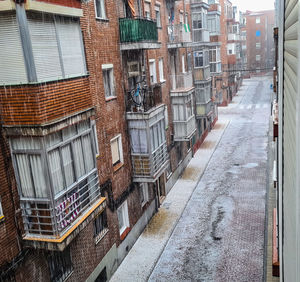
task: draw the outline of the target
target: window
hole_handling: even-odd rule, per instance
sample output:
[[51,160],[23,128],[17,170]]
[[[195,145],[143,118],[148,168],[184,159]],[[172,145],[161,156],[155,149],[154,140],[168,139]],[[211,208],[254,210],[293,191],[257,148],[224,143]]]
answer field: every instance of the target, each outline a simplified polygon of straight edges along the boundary
[[4,218],[4,213],[3,212],[2,205],[1,196],[0,199],[0,220]]
[[169,124],[168,117],[168,108],[169,107],[165,106],[164,114],[165,120],[165,128],[167,129]]
[[256,61],[260,61],[261,57],[260,55],[256,55]]
[[129,226],[128,209],[127,201],[126,199],[118,209],[117,212],[119,224],[119,226],[120,236]]
[[163,64],[163,58],[160,58],[159,61],[159,70],[160,82],[164,82],[165,81],[164,77]]
[[97,134],[97,130],[95,120],[94,120],[92,121],[91,121],[93,133],[94,134],[95,146],[95,152],[97,158],[99,155],[99,147]]
[[194,66],[195,68],[199,67],[203,67],[209,65],[209,51],[207,50],[203,51],[200,51],[194,52]]
[[140,186],[140,195],[141,205],[142,207],[147,203],[149,199],[148,184],[149,183],[141,183]]
[[111,146],[112,160],[112,162],[113,166],[114,166],[120,163],[123,163],[123,159],[122,142],[121,135],[119,135],[115,137],[110,141]]
[[113,74],[113,66],[112,64],[108,64],[106,65],[102,65],[103,82],[104,86],[105,97],[107,98],[116,96],[115,95],[114,79]]
[[185,56],[183,53],[182,58],[182,73],[183,73],[187,72],[185,70]]
[[97,277],[95,281],[96,282],[106,282],[107,280],[107,276],[106,267],[104,267],[104,268]]
[[105,0],[95,0],[96,17],[96,18],[103,19],[107,19],[105,9]]
[[193,101],[192,96],[189,96],[188,100],[184,103],[186,104],[172,104],[173,113],[173,117],[174,121],[186,121],[194,114],[193,111]]
[[101,214],[96,217],[94,221],[94,235],[96,243],[98,243],[103,237],[106,233],[108,229],[106,228],[108,227],[107,223],[107,219],[106,210],[104,210]]
[[260,49],[261,47],[261,43],[256,43],[256,49]]
[[192,23],[193,29],[199,29],[206,28],[206,14],[203,12],[199,12],[201,13],[193,13],[192,16]]
[[52,252],[50,256],[49,257],[48,262],[50,270],[50,280],[56,282],[62,282],[66,280],[68,276],[72,273],[73,268],[71,258],[70,252],[70,248],[68,248],[63,251]]
[[256,24],[259,24],[260,22],[260,17],[256,17]]
[[156,72],[156,66],[155,61],[154,59],[150,59],[149,61],[150,75],[150,83],[153,84],[157,83]]
[[221,63],[220,52],[220,48],[218,47],[214,47],[209,50],[209,55],[210,67],[210,71],[216,73],[222,72],[221,71]]
[[155,151],[162,145],[166,142],[165,133],[165,124],[164,119],[162,119],[152,126],[150,128],[151,147],[152,154]]
[[160,28],[161,28],[161,19],[160,6],[156,5],[155,8],[156,19],[157,27]]
[[208,15],[207,21],[208,23],[208,30],[209,30],[211,34],[220,34],[220,16],[218,15],[211,14],[213,15]]
[[[84,52],[80,25],[79,20],[75,19],[43,14],[28,14],[27,18],[29,33],[23,36],[25,40],[32,48],[33,58],[26,56],[24,61],[23,48],[22,43],[16,18],[14,15],[0,15],[0,60],[1,64],[0,73],[0,83],[10,84],[13,83],[27,83],[28,79],[32,82],[38,82],[61,79],[75,76],[86,75],[86,70]],[[25,61],[27,61],[28,70],[26,68]]]
[[149,2],[145,2],[144,4],[145,18],[150,19],[151,19],[151,11],[150,4]]
[[230,55],[233,53],[232,49],[228,49],[230,50],[228,51]]

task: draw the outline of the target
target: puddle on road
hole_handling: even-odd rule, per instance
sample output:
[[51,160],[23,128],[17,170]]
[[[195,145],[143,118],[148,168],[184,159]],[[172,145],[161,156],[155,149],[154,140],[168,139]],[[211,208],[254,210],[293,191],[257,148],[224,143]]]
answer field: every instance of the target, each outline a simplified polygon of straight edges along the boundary
[[145,236],[149,236],[153,235],[158,236],[166,232],[172,224],[173,220],[172,221],[173,214],[169,211],[163,208],[160,208],[158,213],[155,214],[147,226],[144,233],[142,234]]
[[184,171],[182,176],[181,179],[186,180],[192,180],[196,181],[198,178],[200,173],[199,168],[191,167],[187,167]]

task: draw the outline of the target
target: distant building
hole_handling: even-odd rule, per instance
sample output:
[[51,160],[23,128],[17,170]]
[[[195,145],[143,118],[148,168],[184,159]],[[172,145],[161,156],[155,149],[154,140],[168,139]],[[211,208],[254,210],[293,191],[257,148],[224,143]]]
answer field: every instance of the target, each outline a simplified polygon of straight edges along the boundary
[[246,22],[246,29],[242,32],[246,32],[247,44],[247,67],[252,73],[256,73],[265,72],[271,71],[274,65],[274,56],[275,52],[273,36],[273,30],[275,22],[275,10],[269,10],[256,12],[247,11],[244,15]]

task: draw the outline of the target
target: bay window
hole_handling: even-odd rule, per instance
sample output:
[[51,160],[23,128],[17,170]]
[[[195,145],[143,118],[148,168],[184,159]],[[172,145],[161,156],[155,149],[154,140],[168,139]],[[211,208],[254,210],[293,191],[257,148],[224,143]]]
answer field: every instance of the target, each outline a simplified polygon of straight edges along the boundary
[[208,65],[209,65],[209,55],[208,50],[204,50],[206,51],[198,51],[194,52],[194,67],[196,68],[200,67],[204,67]]
[[208,30],[210,31],[210,35],[215,35],[220,34],[220,15],[216,14],[208,14],[208,20],[207,18],[208,24]]
[[[95,159],[96,152],[94,136],[89,119],[43,137],[30,137],[12,138],[10,142],[12,149],[14,164],[19,191],[25,226],[25,230],[30,233],[38,233],[43,234],[46,229],[48,234],[52,234],[67,228],[76,217],[100,195]],[[43,219],[38,219],[39,215],[42,215]]]
[[209,50],[209,57],[210,67],[210,71],[214,73],[218,73],[221,72],[221,63],[220,48],[218,47],[214,47]]

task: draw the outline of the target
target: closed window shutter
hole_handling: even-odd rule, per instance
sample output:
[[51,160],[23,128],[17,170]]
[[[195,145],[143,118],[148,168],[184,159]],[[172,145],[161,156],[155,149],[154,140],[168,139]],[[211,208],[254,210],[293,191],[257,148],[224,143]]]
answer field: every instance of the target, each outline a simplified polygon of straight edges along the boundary
[[77,75],[81,75],[85,74],[85,67],[84,60],[81,37],[81,31],[80,26],[78,21],[74,21],[70,19],[65,19],[59,18],[61,19],[56,20],[56,26],[59,40],[61,49],[62,57],[64,71],[66,77],[71,76]]
[[119,150],[118,143],[118,139],[114,139],[116,140],[111,141],[111,147],[112,157],[112,161],[113,165],[118,164],[116,163],[120,162]]
[[36,69],[38,81],[48,80],[53,79],[61,78],[62,74],[59,56],[58,46],[57,41],[54,23],[52,19],[42,18],[44,19],[32,18],[28,18],[28,22],[30,33],[31,38],[32,46]]
[[27,78],[22,47],[16,16],[14,15],[4,14],[0,16],[0,83],[2,84],[27,83]]

